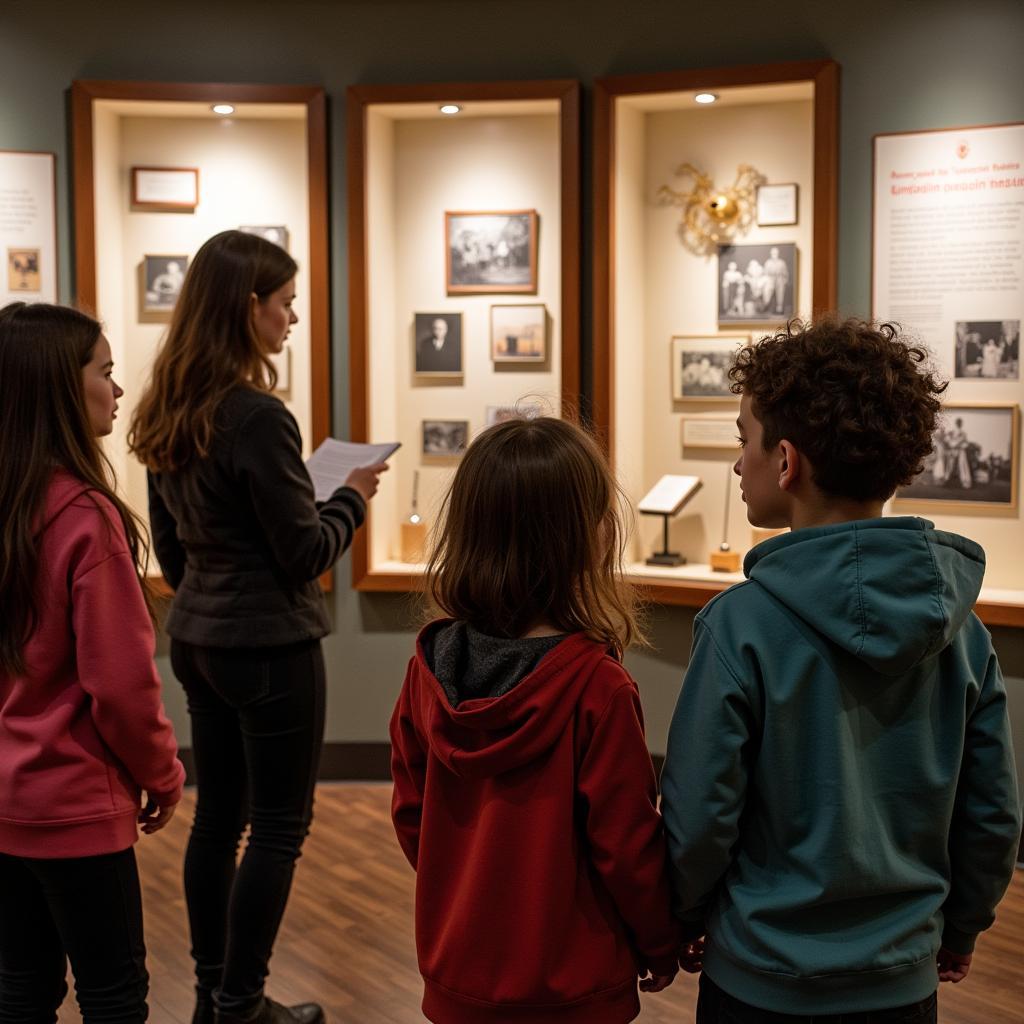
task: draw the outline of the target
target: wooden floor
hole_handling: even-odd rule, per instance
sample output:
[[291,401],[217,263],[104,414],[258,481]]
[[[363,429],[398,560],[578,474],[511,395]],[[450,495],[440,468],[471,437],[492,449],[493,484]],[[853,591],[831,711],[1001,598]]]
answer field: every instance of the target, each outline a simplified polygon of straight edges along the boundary
[[[287,1004],[313,999],[324,1005],[329,1024],[410,1024],[424,1020],[419,1011],[421,984],[416,967],[412,929],[413,876],[394,839],[389,816],[389,784],[323,784],[318,791],[314,827],[299,865],[292,896],[275,952],[268,993]],[[192,992],[186,920],[180,881],[180,864],[191,816],[192,794],[187,793],[172,824],[160,835],[142,838],[137,846],[144,885],[148,960],[151,976],[150,1019],[153,1024],[191,1024]],[[958,986],[944,985],[940,993],[941,1024],[1020,1024],[1024,1019],[1024,872],[1018,872],[1002,905],[996,926],[980,939],[970,977]],[[666,993],[643,997],[642,1024],[681,1024],[692,1020],[697,981],[683,973]],[[60,1015],[60,1024],[81,1024],[70,996]]]

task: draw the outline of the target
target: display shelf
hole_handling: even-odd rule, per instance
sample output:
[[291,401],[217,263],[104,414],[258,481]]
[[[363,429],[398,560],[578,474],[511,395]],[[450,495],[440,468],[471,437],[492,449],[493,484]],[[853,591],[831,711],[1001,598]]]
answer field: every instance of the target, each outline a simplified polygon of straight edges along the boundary
[[[580,283],[579,86],[575,81],[552,81],[354,86],[348,92],[348,164],[351,440],[401,442],[353,545],[353,585],[359,590],[404,591],[418,588],[422,566],[398,560],[402,522],[410,513],[414,485],[418,490],[418,510],[431,525],[458,459],[458,449],[486,426],[494,408],[534,405],[555,416],[578,404]],[[437,354],[457,336],[459,351],[442,360],[419,334],[440,319],[444,323]],[[523,306],[523,330],[509,332],[510,306]],[[461,108],[455,116],[441,113],[443,103]],[[489,222],[505,225],[491,240]],[[506,325],[493,339],[492,323]]]

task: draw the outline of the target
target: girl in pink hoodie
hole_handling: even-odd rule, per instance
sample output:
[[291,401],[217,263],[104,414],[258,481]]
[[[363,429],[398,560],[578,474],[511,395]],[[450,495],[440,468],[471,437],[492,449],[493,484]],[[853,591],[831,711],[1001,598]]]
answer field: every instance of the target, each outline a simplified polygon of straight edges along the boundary
[[114,493],[97,437],[111,433],[121,390],[113,381],[110,347],[97,322],[69,308],[16,302],[0,311],[0,610],[0,1023],[53,1023],[66,991],[66,962],[69,957],[84,1022],[145,1022],[147,986],[140,889],[133,848],[139,823],[147,834],[165,827],[179,799],[184,775],[171,726],[163,712],[154,660],[154,635],[142,579],[143,540],[135,519]]

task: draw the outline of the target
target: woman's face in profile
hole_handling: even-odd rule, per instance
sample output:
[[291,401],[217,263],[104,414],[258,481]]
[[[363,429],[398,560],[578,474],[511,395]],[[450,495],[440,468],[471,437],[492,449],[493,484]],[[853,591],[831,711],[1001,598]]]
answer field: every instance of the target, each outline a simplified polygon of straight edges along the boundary
[[112,378],[113,364],[110,345],[105,336],[101,334],[93,350],[90,360],[82,369],[83,391],[87,413],[91,428],[96,436],[108,436],[112,431],[117,408],[117,400],[125,393]]
[[261,299],[254,296],[252,319],[254,331],[261,346],[265,352],[276,354],[281,352],[292,325],[298,322],[298,318],[293,309],[296,292],[294,278],[280,288]]

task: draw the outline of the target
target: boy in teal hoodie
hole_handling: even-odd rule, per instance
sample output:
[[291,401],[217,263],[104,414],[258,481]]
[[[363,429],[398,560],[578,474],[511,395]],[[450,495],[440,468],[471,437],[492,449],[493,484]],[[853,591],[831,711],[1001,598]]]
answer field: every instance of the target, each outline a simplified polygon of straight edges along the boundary
[[883,502],[918,472],[929,451],[943,385],[925,368],[926,352],[903,343],[893,326],[826,320],[812,325],[796,324],[740,352],[730,377],[740,398],[738,475],[752,525],[792,530],[750,550],[743,565],[747,580],[715,598],[695,619],[692,656],[671,726],[663,778],[663,811],[673,860],[676,909],[691,939],[680,959],[690,970],[703,966],[697,1024],[797,1021],[905,1024],[935,1021],[937,982],[965,978],[978,932],[988,928],[1011,876],[1021,824],[1004,686],[988,632],[972,611],[985,571],[981,547],[917,517],[881,518]]

